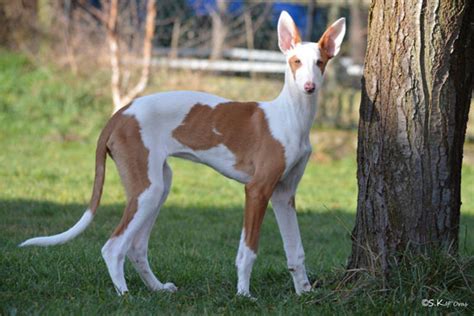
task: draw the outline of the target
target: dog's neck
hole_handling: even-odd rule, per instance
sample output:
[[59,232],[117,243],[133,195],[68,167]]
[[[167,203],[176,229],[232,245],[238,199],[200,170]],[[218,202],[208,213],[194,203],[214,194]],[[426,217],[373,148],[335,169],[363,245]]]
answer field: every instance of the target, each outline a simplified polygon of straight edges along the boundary
[[278,97],[271,102],[281,110],[291,123],[291,127],[293,128],[293,132],[299,132],[301,136],[305,136],[309,135],[310,130],[315,118],[317,107],[317,91],[310,95],[305,94],[297,88],[293,75],[288,66],[285,73],[285,80],[284,85]]

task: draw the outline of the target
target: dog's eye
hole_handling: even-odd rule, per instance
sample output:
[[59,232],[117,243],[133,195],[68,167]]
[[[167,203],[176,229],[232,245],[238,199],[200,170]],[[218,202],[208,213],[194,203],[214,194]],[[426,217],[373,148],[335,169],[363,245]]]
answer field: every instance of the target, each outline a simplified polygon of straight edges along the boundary
[[323,66],[323,62],[321,60],[317,60],[316,63],[317,66],[319,67]]
[[301,60],[297,59],[296,58],[293,62],[296,64],[301,64]]

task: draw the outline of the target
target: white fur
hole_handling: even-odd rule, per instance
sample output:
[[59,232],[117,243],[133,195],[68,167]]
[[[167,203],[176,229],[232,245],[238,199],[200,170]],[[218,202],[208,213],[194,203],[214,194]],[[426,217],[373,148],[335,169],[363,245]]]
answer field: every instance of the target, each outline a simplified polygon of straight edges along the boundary
[[[286,167],[284,173],[285,176],[295,163],[299,161],[302,157],[311,147],[309,140],[309,132],[316,113],[316,95],[299,95],[293,91],[286,83],[281,93],[274,101],[263,103],[262,108],[266,115],[272,136],[280,142],[285,147],[285,157]],[[287,74],[285,82],[290,81],[292,77],[291,74]]]
[[294,22],[290,15],[286,11],[282,11],[278,21],[277,32],[278,30],[278,41],[279,47],[283,54],[285,54],[296,46],[297,43],[296,38],[296,34],[297,30]]
[[64,232],[56,235],[51,236],[39,237],[29,239],[20,244],[19,247],[32,246],[48,246],[61,244],[65,243],[74,238],[84,231],[89,225],[93,219],[93,215],[92,213],[88,208],[78,222],[75,225]]
[[210,166],[223,175],[230,178],[242,183],[246,183],[250,180],[250,176],[243,172],[238,170],[234,167],[236,163],[235,155],[223,144],[216,145],[217,146],[207,150],[198,150],[194,151],[199,161],[205,164]]
[[236,259],[236,264],[238,276],[237,294],[242,296],[251,297],[249,289],[250,281],[250,277],[252,270],[253,265],[257,255],[246,245],[245,240],[245,231],[243,228],[241,235],[238,252]]
[[[310,82],[314,83],[317,89],[321,87],[323,79],[323,75],[319,67],[317,67],[317,62],[321,57],[320,51],[317,45],[313,43],[302,42],[289,52],[287,54],[287,58],[288,60],[295,56],[301,61],[301,66],[297,69],[294,82],[295,88],[304,93],[305,93],[304,87],[305,83]],[[315,93],[311,94],[315,96]]]
[[[192,150],[172,137],[172,131],[181,124],[194,105],[198,103],[212,107],[230,101],[224,98],[201,92],[181,91],[154,94],[136,99],[133,103],[123,114],[135,117],[139,124],[142,141],[149,152],[148,159],[148,178],[151,184],[138,198],[138,209],[122,234],[109,239],[102,249],[102,254],[115,287],[120,296],[128,291],[124,274],[124,265],[125,257],[129,258],[145,283],[152,290],[177,291],[176,286],[172,283],[161,283],[151,270],[147,258],[148,243],[151,230],[161,207],[169,194],[172,175],[166,160],[168,156],[177,156],[208,165],[228,177],[246,184],[251,180],[250,176],[235,168],[235,155],[223,144],[207,150]],[[294,22],[286,12],[282,12],[278,26],[279,44],[282,51],[289,59],[295,55],[302,62],[294,76],[288,65],[285,75],[285,84],[279,96],[273,101],[258,103],[266,116],[271,134],[285,149],[285,170],[272,195],[271,199],[283,241],[288,265],[294,282],[295,290],[298,295],[311,289],[304,264],[304,252],[297,221],[295,210],[290,203],[302,176],[311,152],[309,137],[310,129],[316,113],[316,96],[322,81],[322,73],[315,64],[321,56],[318,46],[314,43],[296,42]],[[245,241],[245,230],[242,230],[236,261],[238,276],[237,292],[241,295],[250,296],[249,286],[252,268],[257,255],[248,246]],[[54,236],[33,238],[24,242],[19,246],[37,245],[44,246],[63,243],[77,236],[89,225],[93,217],[92,212],[88,210],[76,224],[66,232]],[[345,21],[341,19],[334,23],[331,35],[336,45],[336,54],[339,49],[345,30]],[[315,83],[316,91],[312,94],[306,93],[304,87],[305,82]],[[213,132],[218,135],[222,134],[214,127]]]
[[[321,88],[323,77],[321,70],[316,66],[321,57],[319,46],[315,43],[311,42],[296,42],[294,31],[296,27],[294,22],[289,14],[284,10],[280,16],[278,24],[278,36],[280,49],[285,55],[288,62],[295,55],[301,62],[301,66],[297,69],[293,83],[293,87],[304,93],[305,91],[304,86],[307,82],[314,83],[317,89]],[[326,33],[334,44],[334,51],[331,52],[332,57],[336,56],[339,52],[345,33],[346,28],[345,23],[345,18],[341,18],[334,22]],[[291,70],[287,66],[286,77]]]
[[345,33],[346,29],[345,18],[341,18],[334,22],[331,26],[330,30],[328,33],[330,37],[334,43],[335,49],[332,53],[332,56],[336,56],[339,53],[340,49]]
[[150,269],[146,254],[148,240],[151,228],[159,212],[161,206],[164,202],[169,192],[169,188],[171,184],[171,171],[168,166],[163,160],[160,164],[160,156],[154,156],[155,151],[150,151],[149,164],[155,163],[161,166],[159,171],[156,169],[149,173],[151,184],[139,197],[138,202],[138,208],[133,218],[128,225],[127,229],[120,235],[109,239],[102,249],[102,254],[115,287],[118,294],[122,295],[128,292],[124,274],[124,264],[125,256],[128,255],[140,275],[150,289],[155,291],[160,290],[175,292],[178,288],[172,283],[168,283],[164,284],[159,281]]
[[223,134],[218,131],[215,127],[213,127],[212,132],[217,135],[222,136]]
[[303,174],[305,167],[312,152],[307,151],[302,158],[289,172],[285,179],[279,183],[275,189],[271,199],[272,204],[277,221],[281,234],[287,259],[288,268],[292,276],[294,283],[295,291],[298,295],[311,290],[311,285],[306,274],[304,262],[305,255],[301,239],[296,215],[296,211],[293,207],[290,202],[296,193],[296,189]]

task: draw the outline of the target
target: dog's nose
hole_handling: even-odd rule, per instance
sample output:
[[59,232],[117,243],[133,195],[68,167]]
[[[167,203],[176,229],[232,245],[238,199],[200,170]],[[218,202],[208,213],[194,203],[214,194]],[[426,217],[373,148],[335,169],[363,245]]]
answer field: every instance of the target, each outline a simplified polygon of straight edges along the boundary
[[315,84],[313,82],[309,82],[309,81],[305,83],[304,88],[304,89],[306,92],[311,94],[312,93],[315,91]]

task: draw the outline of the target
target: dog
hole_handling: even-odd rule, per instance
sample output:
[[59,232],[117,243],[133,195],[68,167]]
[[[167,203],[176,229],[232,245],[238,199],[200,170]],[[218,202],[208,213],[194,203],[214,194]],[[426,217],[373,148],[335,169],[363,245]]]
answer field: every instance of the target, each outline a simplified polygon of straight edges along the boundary
[[268,203],[271,201],[284,244],[288,268],[293,280],[297,296],[312,289],[307,276],[304,261],[304,253],[295,210],[295,196],[297,187],[312,151],[309,139],[309,134],[316,112],[316,96],[321,86],[325,69],[329,60],[338,54],[345,32],[345,19],[341,18],[329,26],[318,42],[302,42],[297,27],[289,14],[283,10],[278,21],[278,44],[287,61],[284,86],[276,100],[265,102],[238,102],[202,92],[182,91],[164,92],[138,98],[112,116],[102,131],[97,143],[95,177],[90,205],[78,222],[68,230],[57,235],[33,238],[25,241],[20,246],[47,246],[65,243],[82,233],[91,222],[97,210],[101,197],[105,174],[105,165],[107,154],[114,160],[127,194],[127,204],[120,223],[102,249],[102,254],[117,293],[122,295],[128,292],[124,274],[124,262],[127,255],[148,288],[154,291],[160,290],[174,292],[178,288],[172,283],[161,283],[151,270],[147,258],[149,236],[160,209],[168,196],[172,179],[172,172],[167,162],[167,156],[179,157],[210,166],[224,176],[245,184],[245,207],[243,225],[236,261],[238,278],[237,295],[251,297],[249,286],[251,271],[257,254],[260,229]]

